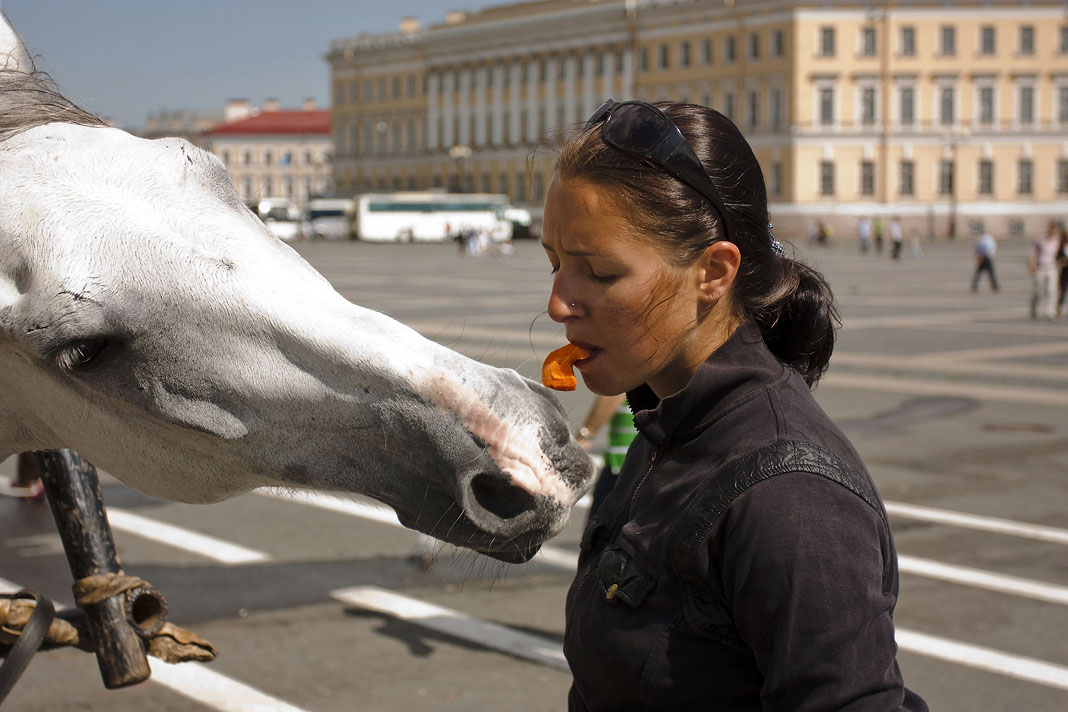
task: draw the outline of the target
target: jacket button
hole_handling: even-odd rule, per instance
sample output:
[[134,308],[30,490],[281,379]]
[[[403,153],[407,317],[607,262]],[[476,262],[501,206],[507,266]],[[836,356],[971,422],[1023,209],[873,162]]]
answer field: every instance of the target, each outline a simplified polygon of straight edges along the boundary
[[614,598],[620,586],[616,583],[614,583],[605,591],[605,598],[610,601]]

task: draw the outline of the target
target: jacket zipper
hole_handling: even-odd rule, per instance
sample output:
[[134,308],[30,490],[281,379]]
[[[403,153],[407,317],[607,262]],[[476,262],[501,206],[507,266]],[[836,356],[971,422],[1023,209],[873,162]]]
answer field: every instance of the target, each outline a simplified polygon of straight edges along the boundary
[[642,487],[649,476],[658,458],[661,451],[661,445],[658,445],[652,455],[647,468],[644,474],[635,487],[628,502],[627,515],[624,521],[629,520],[632,513],[633,506]]

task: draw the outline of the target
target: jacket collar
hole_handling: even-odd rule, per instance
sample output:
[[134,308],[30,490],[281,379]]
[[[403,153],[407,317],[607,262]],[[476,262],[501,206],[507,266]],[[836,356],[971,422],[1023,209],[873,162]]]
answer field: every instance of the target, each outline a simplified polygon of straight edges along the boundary
[[680,391],[662,400],[645,384],[628,393],[628,401],[635,413],[635,424],[646,437],[657,444],[706,428],[755,391],[782,377],[785,368],[766,347],[758,327],[750,322],[745,322],[729,338],[701,364],[686,386]]

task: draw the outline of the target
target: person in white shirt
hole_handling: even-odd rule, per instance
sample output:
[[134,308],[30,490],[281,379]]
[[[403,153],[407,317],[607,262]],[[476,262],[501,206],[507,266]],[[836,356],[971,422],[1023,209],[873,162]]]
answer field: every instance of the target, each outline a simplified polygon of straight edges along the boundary
[[989,276],[991,286],[994,291],[999,289],[994,268],[994,256],[996,252],[996,240],[989,231],[984,229],[975,246],[976,268],[973,278],[971,290],[977,292],[981,276],[985,271]]
[[1060,244],[1060,225],[1055,221],[1050,221],[1045,235],[1034,243],[1032,247],[1029,266],[1034,282],[1034,289],[1031,302],[1031,319],[1042,317],[1052,321],[1056,319],[1056,297],[1058,272],[1057,265],[1057,255]]

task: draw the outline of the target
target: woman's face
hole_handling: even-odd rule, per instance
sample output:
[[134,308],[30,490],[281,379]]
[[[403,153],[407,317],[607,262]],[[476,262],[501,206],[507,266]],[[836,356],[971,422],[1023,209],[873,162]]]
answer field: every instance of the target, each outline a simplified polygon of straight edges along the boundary
[[708,353],[695,334],[702,307],[694,268],[672,265],[650,240],[635,236],[627,214],[604,189],[582,179],[556,179],[550,185],[545,204],[543,224],[543,245],[555,275],[547,312],[553,320],[565,325],[567,341],[592,351],[592,356],[575,364],[587,387],[596,394],[614,395],[648,383],[661,398],[681,390]]

